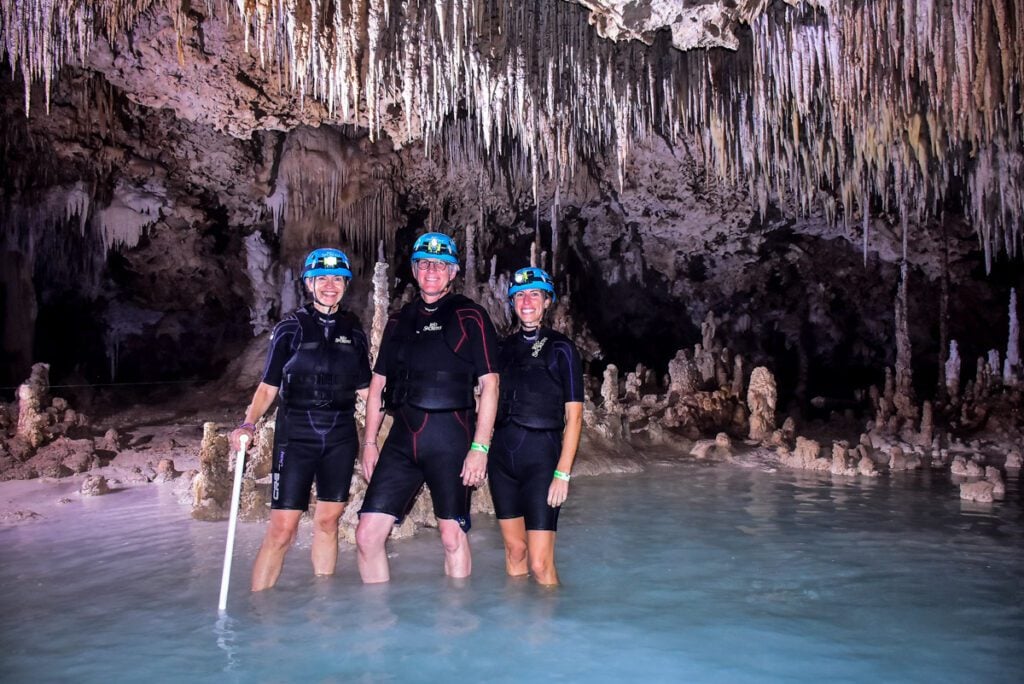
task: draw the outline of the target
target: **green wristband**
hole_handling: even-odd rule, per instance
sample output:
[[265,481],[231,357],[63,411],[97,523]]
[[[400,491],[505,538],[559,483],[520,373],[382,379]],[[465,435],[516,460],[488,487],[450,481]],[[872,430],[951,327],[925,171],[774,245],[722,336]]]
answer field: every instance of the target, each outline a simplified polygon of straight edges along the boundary
[[486,454],[489,452],[489,446],[485,445],[475,442],[471,442],[470,450],[476,450]]
[[570,474],[561,471],[556,469],[554,472],[554,478],[562,480],[568,482],[570,479]]

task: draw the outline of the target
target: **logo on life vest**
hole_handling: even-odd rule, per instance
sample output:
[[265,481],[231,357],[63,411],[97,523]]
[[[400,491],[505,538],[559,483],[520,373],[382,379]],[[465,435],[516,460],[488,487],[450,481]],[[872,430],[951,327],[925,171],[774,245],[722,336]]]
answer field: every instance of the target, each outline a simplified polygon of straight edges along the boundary
[[548,338],[542,338],[533,343],[532,348],[532,357],[537,358],[539,355]]
[[444,327],[435,320],[422,328],[422,332],[432,332],[441,331]]
[[353,340],[343,335],[341,335],[334,340],[334,344],[340,344],[351,345]]

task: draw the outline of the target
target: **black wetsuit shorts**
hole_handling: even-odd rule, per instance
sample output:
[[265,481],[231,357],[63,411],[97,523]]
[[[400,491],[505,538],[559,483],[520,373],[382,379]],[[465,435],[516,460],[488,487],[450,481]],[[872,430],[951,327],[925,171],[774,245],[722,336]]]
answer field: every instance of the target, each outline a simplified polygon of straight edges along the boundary
[[471,440],[476,415],[470,410],[447,412],[426,412],[407,406],[395,411],[393,423],[368,486],[360,513],[383,513],[393,516],[400,522],[409,511],[422,485],[426,483],[431,495],[435,515],[439,519],[457,521],[465,532],[471,528],[470,507],[471,489],[463,485],[461,473]]
[[316,482],[317,500],[331,502],[347,502],[358,448],[358,437],[353,416],[349,413],[327,410],[288,409],[283,406],[278,412],[273,453],[271,503],[273,509],[290,510],[306,510],[309,504],[312,484]]
[[549,490],[561,451],[561,432],[556,430],[535,430],[526,428],[511,422],[496,429],[490,449],[488,461],[488,475],[496,516],[500,519],[525,518],[526,530],[547,531],[556,531],[559,508],[549,506],[547,502]]

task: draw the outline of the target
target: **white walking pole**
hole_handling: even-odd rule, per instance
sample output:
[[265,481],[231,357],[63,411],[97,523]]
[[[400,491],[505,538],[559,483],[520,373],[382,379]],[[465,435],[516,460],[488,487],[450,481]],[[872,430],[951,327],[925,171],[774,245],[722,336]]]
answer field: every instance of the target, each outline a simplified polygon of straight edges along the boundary
[[240,448],[237,453],[231,503],[228,534],[225,551],[218,610],[223,613],[226,609],[227,595],[231,569],[233,549],[240,495],[246,447],[249,437],[243,434],[240,438]]

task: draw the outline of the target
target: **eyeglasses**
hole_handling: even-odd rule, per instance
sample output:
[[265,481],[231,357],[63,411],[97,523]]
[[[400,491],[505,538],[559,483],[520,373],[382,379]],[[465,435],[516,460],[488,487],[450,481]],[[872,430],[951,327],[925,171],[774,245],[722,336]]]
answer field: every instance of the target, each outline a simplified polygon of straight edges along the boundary
[[450,265],[442,261],[436,260],[430,260],[420,259],[415,262],[415,266],[418,271],[439,271],[444,270]]

